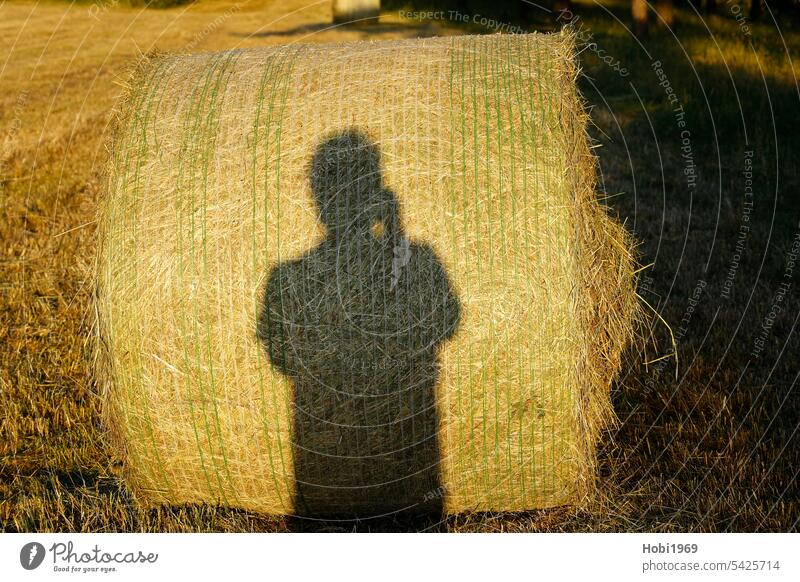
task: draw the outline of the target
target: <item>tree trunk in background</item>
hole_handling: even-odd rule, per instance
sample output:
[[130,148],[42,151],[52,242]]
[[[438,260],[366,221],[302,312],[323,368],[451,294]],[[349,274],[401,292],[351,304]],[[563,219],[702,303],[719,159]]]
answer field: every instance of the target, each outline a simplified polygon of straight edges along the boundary
[[672,28],[674,21],[673,0],[657,0],[655,7],[656,12],[660,18],[657,19],[657,24],[661,27],[668,28]]
[[634,34],[640,37],[647,33],[647,5],[646,0],[632,0],[632,5],[631,9],[634,27]]
[[760,17],[761,11],[761,0],[751,0],[750,12],[749,16],[751,21],[755,21]]

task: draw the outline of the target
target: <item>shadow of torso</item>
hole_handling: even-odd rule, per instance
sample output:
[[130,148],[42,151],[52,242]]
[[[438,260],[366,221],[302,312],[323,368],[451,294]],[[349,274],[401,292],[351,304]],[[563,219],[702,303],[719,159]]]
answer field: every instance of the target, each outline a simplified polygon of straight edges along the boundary
[[274,366],[293,381],[294,394],[293,450],[296,485],[295,505],[299,514],[372,516],[402,510],[441,511],[441,497],[439,471],[438,416],[433,392],[438,376],[437,345],[451,336],[459,319],[459,307],[440,262],[430,247],[413,243],[401,235],[378,238],[366,232],[340,239],[328,238],[301,259],[280,264],[269,277],[259,332]]

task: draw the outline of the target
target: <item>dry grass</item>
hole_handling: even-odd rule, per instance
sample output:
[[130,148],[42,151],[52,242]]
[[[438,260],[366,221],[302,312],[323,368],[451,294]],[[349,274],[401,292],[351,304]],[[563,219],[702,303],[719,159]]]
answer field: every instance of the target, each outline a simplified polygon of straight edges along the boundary
[[[601,183],[609,202],[641,241],[642,262],[656,264],[645,272],[640,294],[674,325],[681,365],[677,379],[667,359],[646,367],[630,365],[612,394],[620,428],[604,436],[599,462],[602,496],[590,507],[509,514],[471,514],[436,523],[426,518],[373,520],[357,524],[316,523],[265,517],[205,505],[147,511],[136,508],[119,479],[119,460],[103,443],[88,350],[90,286],[99,173],[110,112],[126,70],[141,52],[211,49],[292,42],[307,35],[322,42],[458,32],[435,23],[384,24],[357,30],[322,30],[330,18],[327,1],[273,23],[281,7],[253,1],[238,9],[219,3],[165,11],[109,10],[90,18],[87,5],[5,3],[0,7],[2,166],[0,205],[0,521],[5,531],[283,531],[287,529],[513,531],[615,530],[784,531],[797,529],[798,422],[795,320],[800,307],[794,284],[785,295],[777,295],[789,264],[785,258],[797,231],[798,202],[787,195],[799,187],[797,170],[785,162],[800,147],[787,122],[797,107],[796,81],[782,42],[795,51],[798,35],[788,31],[783,40],[767,25],[754,25],[755,51],[742,44],[736,23],[715,17],[708,22],[717,45],[700,24],[679,13],[679,36],[691,62],[671,37],[651,39],[646,48],[662,61],[687,113],[699,183],[691,199],[686,189],[676,121],[644,53],[600,10],[584,4],[578,10],[602,47],[629,67],[632,76],[622,79],[588,50],[584,55],[587,76],[581,82],[598,129]],[[723,295],[742,220],[742,120],[755,155],[754,167],[759,193],[731,293]],[[783,297],[757,358],[750,354],[776,298]],[[647,355],[663,356],[670,344],[665,335]],[[610,4],[624,21],[627,7]],[[735,87],[743,107],[730,98]],[[707,102],[690,64],[696,68]]]

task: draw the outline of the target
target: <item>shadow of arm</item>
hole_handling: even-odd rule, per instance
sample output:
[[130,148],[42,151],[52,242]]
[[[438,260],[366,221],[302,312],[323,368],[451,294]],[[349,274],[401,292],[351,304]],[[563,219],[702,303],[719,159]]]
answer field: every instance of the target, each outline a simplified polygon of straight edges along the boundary
[[287,331],[284,304],[283,287],[282,283],[285,277],[282,267],[277,267],[270,274],[261,303],[256,333],[257,338],[264,348],[273,366],[284,375],[290,375],[292,368],[289,359],[290,352],[287,348]]

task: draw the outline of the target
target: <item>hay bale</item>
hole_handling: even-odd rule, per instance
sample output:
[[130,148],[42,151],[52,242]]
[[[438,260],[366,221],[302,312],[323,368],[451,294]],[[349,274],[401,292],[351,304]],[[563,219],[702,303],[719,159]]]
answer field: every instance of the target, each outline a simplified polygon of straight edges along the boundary
[[333,22],[339,24],[359,24],[374,23],[379,20],[380,10],[380,0],[333,0],[332,8],[333,14]]
[[575,85],[574,45],[571,36],[533,34],[272,48],[159,58],[143,63],[120,110],[100,222],[101,241],[97,266],[98,360],[108,425],[124,458],[128,485],[142,504],[212,502],[272,513],[375,515],[406,508],[448,512],[531,509],[580,502],[592,488],[598,432],[612,416],[609,393],[636,307],[629,242],[621,226],[609,219],[594,197],[594,164],[585,133],[586,118]]

